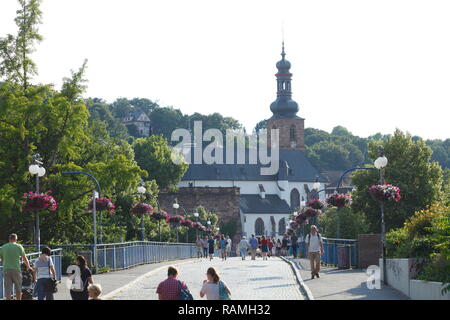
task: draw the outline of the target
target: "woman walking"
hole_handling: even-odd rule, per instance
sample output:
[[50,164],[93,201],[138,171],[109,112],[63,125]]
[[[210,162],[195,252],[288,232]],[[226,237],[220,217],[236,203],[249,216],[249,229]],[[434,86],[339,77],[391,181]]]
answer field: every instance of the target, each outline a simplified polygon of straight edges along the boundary
[[214,268],[210,267],[207,271],[206,276],[207,274],[207,280],[204,280],[202,288],[200,292],[200,297],[203,298],[206,294],[207,300],[230,300],[231,293],[229,289],[225,283],[221,280],[218,274]]
[[267,239],[268,243],[268,257],[271,257],[272,255],[272,251],[274,244],[272,241],[272,238],[268,237]]
[[262,256],[263,260],[267,260],[268,248],[268,240],[264,237],[266,236],[262,236],[261,239],[261,246]]
[[70,290],[70,294],[73,300],[88,300],[89,298],[88,288],[89,284],[93,284],[92,274],[89,268],[87,267],[85,258],[82,256],[77,256],[76,261],[77,266],[80,268],[80,274],[82,286],[82,288],[80,291],[72,289]]
[[51,291],[51,285],[50,281],[53,281],[53,279],[56,279],[56,273],[53,262],[50,256],[52,251],[47,247],[43,247],[41,251],[42,252],[38,259],[35,263],[35,267],[33,272],[35,281],[37,281],[34,289],[36,290],[37,294],[38,300],[54,300],[53,291]]
[[242,260],[246,260],[245,259],[247,255],[248,250],[250,246],[247,240],[246,241],[246,236],[243,236],[241,241],[239,243],[240,257],[241,255]]

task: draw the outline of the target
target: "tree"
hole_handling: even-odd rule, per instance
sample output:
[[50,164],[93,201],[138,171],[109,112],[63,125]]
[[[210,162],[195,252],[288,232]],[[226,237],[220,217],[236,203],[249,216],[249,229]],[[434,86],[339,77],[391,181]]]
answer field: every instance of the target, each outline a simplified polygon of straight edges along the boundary
[[[443,175],[441,167],[435,162],[431,162],[431,149],[425,145],[424,140],[413,141],[410,134],[406,134],[397,129],[393,136],[384,141],[371,141],[369,145],[369,155],[373,162],[377,157],[377,146],[383,144],[388,162],[385,173],[385,182],[398,186],[401,190],[402,200],[397,203],[385,202],[385,218],[387,230],[400,227],[414,212],[426,207],[442,198]],[[371,232],[380,232],[380,205],[370,197],[368,190],[370,186],[379,182],[379,170],[361,170],[355,172],[352,177],[353,183],[356,187],[353,197],[352,209],[356,212],[365,214]]]
[[187,170],[188,164],[184,162],[177,164],[172,161],[172,150],[168,145],[167,140],[161,136],[151,136],[146,138],[139,138],[134,142],[133,147],[135,154],[135,158],[140,167],[148,172],[148,178],[156,180],[157,184],[162,188],[168,188],[176,185]]
[[358,235],[367,232],[367,225],[363,214],[354,212],[350,207],[346,207],[340,208],[332,207],[334,208],[327,209],[323,215],[319,216],[319,225],[323,232],[323,236],[331,238],[337,238],[337,228],[338,222],[340,225],[340,238],[349,239],[356,239]]

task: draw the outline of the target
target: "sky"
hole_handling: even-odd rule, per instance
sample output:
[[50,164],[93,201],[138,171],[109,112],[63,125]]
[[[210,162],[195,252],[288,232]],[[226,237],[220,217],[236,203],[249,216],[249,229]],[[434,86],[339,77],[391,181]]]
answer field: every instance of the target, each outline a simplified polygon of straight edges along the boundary
[[[291,62],[293,99],[299,104],[299,116],[306,119],[305,126],[329,131],[341,124],[354,134],[364,137],[377,133],[393,133],[396,128],[427,139],[450,139],[450,0],[376,0],[317,0],[311,1],[219,0],[42,0],[43,22],[39,31],[44,37],[33,56],[40,70],[36,82],[61,84],[62,79],[81,66],[84,59],[88,59],[86,97],[99,97],[111,102],[120,97],[132,98],[139,97],[155,100],[162,106],[173,106],[188,114],[196,112],[207,114],[215,112],[238,119],[250,132],[256,123],[271,116],[269,105],[276,97],[275,63],[280,59],[283,32],[287,59]],[[0,0],[0,37],[15,32],[14,16],[18,5],[16,0]]]

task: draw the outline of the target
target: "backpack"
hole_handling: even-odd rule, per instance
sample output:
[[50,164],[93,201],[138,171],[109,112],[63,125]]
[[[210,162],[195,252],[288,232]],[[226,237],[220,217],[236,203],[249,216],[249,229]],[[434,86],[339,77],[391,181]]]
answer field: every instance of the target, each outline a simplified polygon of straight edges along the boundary
[[219,280],[219,284],[218,282],[219,288],[219,300],[231,300],[231,299],[230,295],[223,282]]
[[178,286],[180,291],[179,296],[179,300],[194,300],[192,294],[187,290],[183,289],[183,288],[180,281],[178,281]]

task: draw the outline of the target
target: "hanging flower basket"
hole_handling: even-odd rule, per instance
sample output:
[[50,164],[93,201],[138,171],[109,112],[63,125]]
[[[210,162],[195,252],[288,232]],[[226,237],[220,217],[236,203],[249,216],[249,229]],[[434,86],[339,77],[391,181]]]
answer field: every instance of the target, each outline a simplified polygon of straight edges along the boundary
[[314,200],[310,200],[307,202],[307,206],[317,210],[320,210],[324,208],[324,203],[318,199],[312,199]]
[[309,207],[301,214],[303,214],[305,218],[312,218],[320,215],[322,212],[321,210],[315,209],[311,207]]
[[215,239],[219,240],[221,237],[221,235],[219,234],[215,234],[214,237]]
[[165,211],[161,210],[157,211],[153,211],[153,212],[150,217],[155,220],[158,221],[163,220],[167,220],[168,215]]
[[301,225],[305,223],[306,223],[307,219],[306,215],[304,213],[300,213],[302,214],[297,215],[295,219],[298,224]]
[[326,201],[329,207],[339,207],[337,208],[345,207],[349,206],[351,202],[351,195],[347,193],[348,194],[341,194],[335,193],[326,199]]
[[296,229],[300,226],[299,225],[296,221],[292,221],[290,224],[290,228],[292,229]]
[[[96,201],[96,211],[107,211],[111,213],[114,213],[115,209],[115,205],[111,202],[111,200],[105,197],[101,198],[97,198]],[[88,208],[91,212],[93,209],[93,203],[92,199],[91,199],[88,205]]]
[[181,223],[182,226],[190,228],[193,228],[193,224],[195,224],[189,219],[183,219],[183,221]]
[[134,214],[145,214],[152,213],[153,211],[153,207],[150,205],[146,203],[139,202],[132,208],[131,212]]
[[204,232],[206,232],[208,234],[212,233],[212,229],[208,228],[205,228]]
[[388,184],[376,184],[378,185],[373,185],[369,188],[369,192],[371,195],[375,200],[386,201],[393,201],[398,202],[401,200],[400,189],[396,186]]
[[47,193],[38,194],[33,192],[24,193],[23,197],[25,200],[23,207],[23,211],[37,211],[44,210],[55,211],[57,207],[57,203],[55,199],[50,195],[51,191],[47,191]]
[[195,222],[192,224],[192,228],[197,230],[201,230],[203,229],[203,225],[199,222]]
[[181,225],[181,224],[184,220],[182,216],[180,215],[175,215],[173,216],[168,216],[167,221],[171,226],[172,227],[177,227]]

